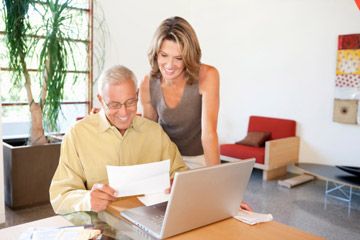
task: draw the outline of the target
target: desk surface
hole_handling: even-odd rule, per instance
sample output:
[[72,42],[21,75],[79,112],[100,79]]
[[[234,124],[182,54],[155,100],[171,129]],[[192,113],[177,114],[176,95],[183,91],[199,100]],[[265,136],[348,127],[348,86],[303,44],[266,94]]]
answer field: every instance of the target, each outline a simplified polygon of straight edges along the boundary
[[[285,240],[289,239],[294,240],[306,240],[325,239],[320,237],[307,233],[293,227],[274,221],[259,224],[251,226],[241,222],[233,218],[230,218],[225,220],[215,223],[169,238],[168,239],[180,240],[205,239],[229,239],[227,240],[236,239],[248,239],[246,240],[259,239],[276,240],[280,239]],[[116,217],[126,221],[120,217],[119,212],[129,208],[137,207],[143,205],[135,198],[129,198],[117,201],[110,205],[107,211]]]
[[307,163],[298,163],[300,164],[295,165],[306,173],[313,175],[323,180],[334,182],[341,184],[358,188],[360,188],[360,179],[354,175],[350,174],[347,173],[341,170],[334,166],[328,165],[319,164]]
[[[48,218],[0,230],[1,239],[15,240],[25,231],[30,227],[57,227],[73,225],[86,225],[91,224],[97,229],[101,229],[105,236],[105,239],[116,239],[151,240],[155,239],[141,230],[141,229],[121,218],[119,212],[126,209],[143,205],[135,198],[129,198],[114,202],[107,210],[98,214],[91,212],[76,212],[64,216],[67,220],[60,216]],[[312,240],[325,239],[302,231],[298,229],[274,221],[250,226],[232,218],[231,218],[206,226],[169,238],[173,240],[224,239],[230,240],[235,239],[257,240],[261,239],[274,240]]]

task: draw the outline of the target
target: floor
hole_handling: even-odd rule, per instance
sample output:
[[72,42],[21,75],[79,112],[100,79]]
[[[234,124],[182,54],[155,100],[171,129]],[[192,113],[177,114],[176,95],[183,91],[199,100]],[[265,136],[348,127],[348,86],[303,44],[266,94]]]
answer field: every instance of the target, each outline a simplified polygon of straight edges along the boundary
[[[318,235],[330,240],[340,240],[360,239],[360,196],[354,196],[352,202],[350,209],[347,204],[336,199],[328,198],[326,208],[325,207],[324,196],[325,182],[320,180],[316,180],[290,189],[279,186],[276,181],[262,182],[262,171],[254,169],[245,197],[245,201],[249,203],[255,212],[271,213],[276,221],[284,223],[298,228],[304,231]],[[0,225],[1,228],[19,224],[55,215],[50,205],[43,205],[36,207],[14,211],[6,207],[6,223]]]
[[330,240],[347,240],[360,239],[360,195],[353,195],[352,203],[350,209],[347,203],[333,198],[326,198],[327,203],[325,208],[324,194],[326,182],[319,180],[315,180],[295,187],[290,189],[277,185],[277,181],[262,182],[262,173],[259,169],[254,169],[247,191],[245,194],[245,199],[252,207],[255,212],[271,213],[276,221],[290,225],[300,229],[304,231],[312,233]]

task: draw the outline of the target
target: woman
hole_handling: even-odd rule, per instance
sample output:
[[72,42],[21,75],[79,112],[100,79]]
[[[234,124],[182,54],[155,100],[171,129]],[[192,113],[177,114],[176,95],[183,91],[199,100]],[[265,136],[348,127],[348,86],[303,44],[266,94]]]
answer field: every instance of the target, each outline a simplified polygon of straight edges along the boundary
[[219,74],[215,67],[200,63],[201,53],[199,43],[194,30],[186,20],[180,17],[173,17],[164,20],[155,32],[148,56],[151,67],[151,71],[149,75],[145,76],[140,88],[141,101],[143,108],[144,117],[151,119],[160,123],[164,130],[178,147],[185,161],[189,168],[195,168],[219,163],[219,154],[217,128],[217,124],[219,105]]

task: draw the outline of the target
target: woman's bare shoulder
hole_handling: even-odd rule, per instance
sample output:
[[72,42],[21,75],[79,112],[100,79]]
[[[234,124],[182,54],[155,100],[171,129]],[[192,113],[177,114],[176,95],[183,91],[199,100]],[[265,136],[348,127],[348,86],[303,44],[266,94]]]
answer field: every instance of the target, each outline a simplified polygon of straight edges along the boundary
[[143,89],[148,89],[149,87],[150,77],[147,73],[147,76],[146,74],[140,83],[140,90]]
[[219,80],[219,73],[217,69],[213,66],[204,64],[201,64],[200,68],[199,77],[200,84],[206,84],[206,82],[213,81],[211,82],[215,81],[218,82]]
[[206,74],[210,73],[211,74],[217,73],[219,71],[214,66],[206,64],[201,64],[200,67],[200,74],[204,73]]

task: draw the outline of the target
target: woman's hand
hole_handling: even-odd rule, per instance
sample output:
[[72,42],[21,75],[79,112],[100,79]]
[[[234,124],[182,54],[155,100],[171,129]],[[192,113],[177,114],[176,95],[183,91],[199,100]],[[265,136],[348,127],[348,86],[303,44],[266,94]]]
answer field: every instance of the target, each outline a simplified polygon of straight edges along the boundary
[[252,212],[253,210],[247,203],[243,201],[240,205],[240,209],[243,210],[249,211]]

